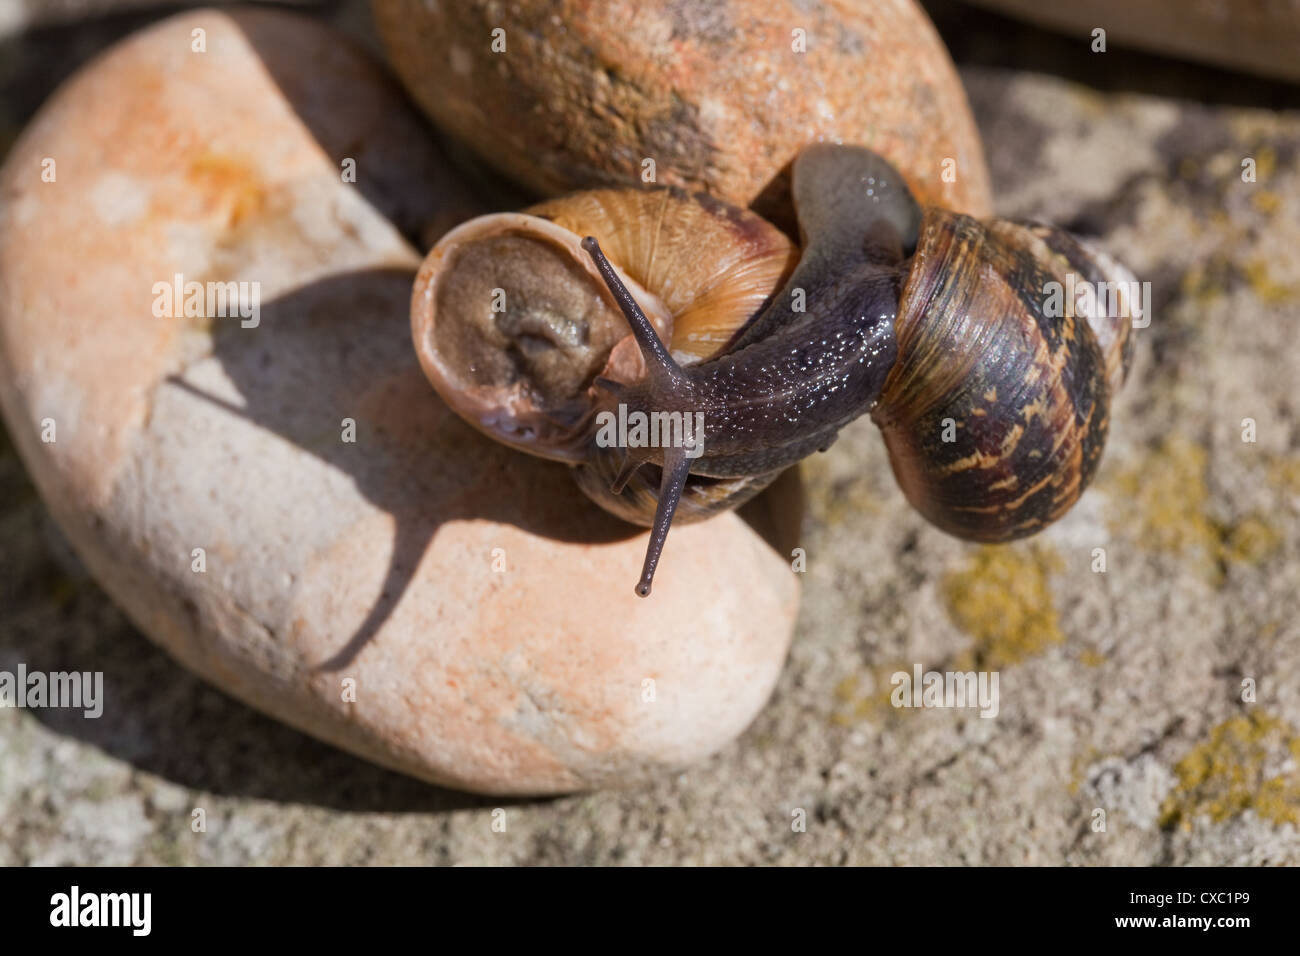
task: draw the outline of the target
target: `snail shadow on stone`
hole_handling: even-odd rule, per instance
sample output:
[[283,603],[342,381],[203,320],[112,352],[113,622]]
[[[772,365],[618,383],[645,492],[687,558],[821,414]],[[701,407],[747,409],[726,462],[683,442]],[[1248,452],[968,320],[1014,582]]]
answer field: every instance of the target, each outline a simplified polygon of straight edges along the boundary
[[[214,328],[212,359],[240,397],[238,402],[214,395],[184,377],[169,379],[167,385],[277,435],[345,475],[368,502],[391,515],[394,539],[381,590],[361,625],[340,638],[333,656],[315,666],[331,672],[347,666],[378,634],[406,594],[422,558],[446,522],[471,520],[504,523],[557,540],[595,543],[617,541],[644,531],[607,514],[584,497],[562,464],[532,458],[493,442],[460,420],[442,402],[422,374],[410,343],[406,310],[413,276],[406,270],[370,270],[319,280],[262,306],[259,326],[247,329],[231,319]],[[412,810],[483,806],[489,799],[434,787],[369,766],[362,776],[369,784],[353,781],[359,771],[353,766],[342,784],[325,781],[314,768],[307,775],[318,782],[301,788],[290,781],[303,775],[293,768],[283,774],[285,793],[259,791],[258,796],[329,804],[357,810],[357,793],[369,809]],[[795,468],[739,513],[779,553],[789,554],[799,533],[803,484]],[[321,751],[333,751],[332,763],[361,763],[327,745],[301,739],[270,759],[282,768],[321,761]],[[221,791],[224,785],[215,779],[189,779],[189,785]],[[221,724],[270,722],[251,712]],[[465,574],[491,573],[491,555],[484,553],[482,570],[466,569]],[[355,441],[343,440],[347,419],[355,423]],[[278,725],[271,739],[301,735]],[[170,759],[161,766],[142,764],[172,777]],[[248,733],[265,738],[266,729]]]
[[[345,274],[312,283],[262,306],[259,327],[246,329],[231,321],[215,328],[213,357],[243,401],[237,404],[209,394],[182,378],[169,383],[270,431],[342,472],[366,500],[392,517],[394,540],[382,587],[364,621],[318,669],[334,672],[349,665],[388,621],[442,525],[455,521],[481,521],[513,525],[532,534],[560,541],[598,544],[622,540],[645,532],[604,512],[582,494],[564,465],[520,454],[480,434],[450,411],[425,379],[411,346],[407,308],[413,276],[405,270],[373,270]],[[746,505],[739,514],[779,553],[788,554],[797,535],[802,491],[797,470],[790,470],[767,492]],[[465,574],[492,573],[492,555],[484,553],[482,570],[466,569]]]
[[[305,70],[301,57],[286,56],[286,50],[301,46],[300,29],[293,21],[257,8],[226,9],[297,117],[321,149],[340,170],[352,169],[348,183],[416,248],[425,252],[448,229],[484,211],[522,208],[537,199],[515,186],[434,126],[419,112],[390,70],[376,57],[344,55],[340,47],[358,45],[357,24],[349,20],[347,32],[330,34],[330,42],[315,51],[324,61]],[[319,70],[340,72],[327,83],[322,83]],[[408,137],[422,140],[414,149]]]
[[[354,272],[314,282],[263,305],[258,326],[250,329],[230,320],[214,326],[212,357],[241,399],[234,403],[180,377],[168,383],[269,431],[341,472],[367,501],[392,517],[393,543],[382,585],[366,618],[317,669],[332,672],[348,666],[386,624],[442,526],[461,520],[513,525],[529,533],[559,541],[601,543],[627,539],[640,530],[602,512],[581,494],[563,465],[521,455],[484,437],[449,411],[425,379],[410,341],[408,310],[413,273],[399,269]],[[482,569],[464,568],[465,575],[492,574],[492,554],[484,552]]]

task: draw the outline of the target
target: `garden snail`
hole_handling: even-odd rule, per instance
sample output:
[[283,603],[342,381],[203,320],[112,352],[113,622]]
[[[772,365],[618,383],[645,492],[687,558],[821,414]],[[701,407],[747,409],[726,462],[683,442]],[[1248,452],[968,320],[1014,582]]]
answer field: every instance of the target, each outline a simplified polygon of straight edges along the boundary
[[[793,166],[793,194],[804,244],[798,260],[780,233],[754,215],[705,197],[668,190],[602,190],[545,203],[526,214],[501,214],[474,219],[445,235],[422,265],[413,296],[413,334],[423,369],[449,406],[489,435],[524,450],[577,465],[575,476],[586,493],[613,513],[653,528],[637,593],[647,595],[673,517],[691,520],[744,501],[791,464],[831,444],[842,426],[868,412],[882,430],[896,478],[909,501],[938,528],[971,540],[1004,541],[1032,533],[1065,513],[1095,473],[1107,431],[1110,396],[1123,382],[1132,353],[1127,307],[1107,311],[1104,296],[1079,309],[1045,309],[1050,286],[1069,275],[1128,291],[1133,276],[1112,260],[1052,227],[967,216],[917,204],[900,174],[879,155],[860,147],[818,144],[801,151]],[[638,414],[680,440],[655,443],[629,429],[623,448],[608,439]],[[673,424],[699,421],[704,436]]]

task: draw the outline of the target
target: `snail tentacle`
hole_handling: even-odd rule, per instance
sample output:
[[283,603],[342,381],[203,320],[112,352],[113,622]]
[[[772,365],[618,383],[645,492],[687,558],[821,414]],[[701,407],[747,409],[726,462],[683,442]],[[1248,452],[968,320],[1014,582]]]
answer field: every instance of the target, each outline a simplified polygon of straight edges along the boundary
[[601,276],[625,316],[646,361],[651,374],[670,382],[679,381],[682,377],[681,370],[664,346],[654,328],[634,297],[619,278],[602,251],[595,237],[587,236],[581,241],[582,248],[589,254]]
[[[582,247],[589,255],[628,321],[645,360],[651,383],[662,390],[686,385],[685,375],[668,352],[634,297],[627,289],[608,262],[595,238],[588,235],[582,242]],[[636,593],[643,597],[650,595],[654,573],[691,467],[691,461],[683,447],[670,446],[663,449],[662,476],[657,505],[641,577],[636,587]],[[627,449],[623,464],[611,487],[613,494],[620,494],[629,479],[648,459],[636,457]]]
[[641,577],[636,587],[636,593],[643,598],[651,593],[653,577],[690,469],[691,462],[682,448],[671,447],[665,450],[663,470],[658,501]]

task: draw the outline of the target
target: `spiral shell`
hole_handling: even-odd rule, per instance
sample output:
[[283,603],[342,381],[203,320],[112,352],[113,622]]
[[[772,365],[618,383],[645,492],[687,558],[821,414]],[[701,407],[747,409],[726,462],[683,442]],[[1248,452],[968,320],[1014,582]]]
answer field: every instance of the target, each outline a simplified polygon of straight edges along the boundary
[[[653,467],[641,469],[618,496],[609,490],[622,456],[618,449],[597,448],[592,438],[592,418],[614,400],[595,384],[597,377],[631,384],[645,369],[626,322],[579,244],[583,236],[595,236],[680,365],[692,365],[723,350],[761,308],[796,263],[798,251],[781,232],[759,217],[703,195],[665,189],[596,189],[541,203],[524,212],[481,216],[449,232],[430,253],[417,276],[412,303],[412,332],[422,368],[443,399],[462,416],[495,439],[530,453],[578,465],[573,476],[585,493],[608,510],[634,523],[648,524],[654,512],[658,478]],[[775,474],[733,479],[690,477],[678,518],[687,522],[742,503],[773,479]]]
[[[998,220],[983,222],[941,209],[926,209],[896,320],[898,356],[873,415],[885,438],[895,476],[906,497],[927,519],[950,534],[992,543],[1029,535],[1064,514],[1095,474],[1107,433],[1111,394],[1122,385],[1132,354],[1133,276],[1107,257],[1093,252],[1073,237],[1051,227]],[[1085,282],[1112,282],[1121,295],[1120,308],[1109,309],[1098,299],[1088,308],[1052,308],[1052,293]]]

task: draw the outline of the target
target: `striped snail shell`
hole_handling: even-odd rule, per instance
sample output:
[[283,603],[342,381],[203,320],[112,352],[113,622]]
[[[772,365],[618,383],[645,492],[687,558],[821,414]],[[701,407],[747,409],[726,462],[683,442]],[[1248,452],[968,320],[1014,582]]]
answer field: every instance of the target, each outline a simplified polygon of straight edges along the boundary
[[[1049,226],[997,220],[983,221],[932,207],[924,211],[895,326],[899,355],[872,415],[884,436],[897,481],[911,503],[935,525],[958,537],[994,543],[1032,534],[1065,513],[1093,478],[1107,436],[1111,394],[1122,385],[1132,357],[1130,274],[1104,255],[1093,252],[1067,233]],[[1107,314],[1099,297],[1086,309],[1049,307],[1055,290],[1105,281],[1116,284],[1123,306]]]

